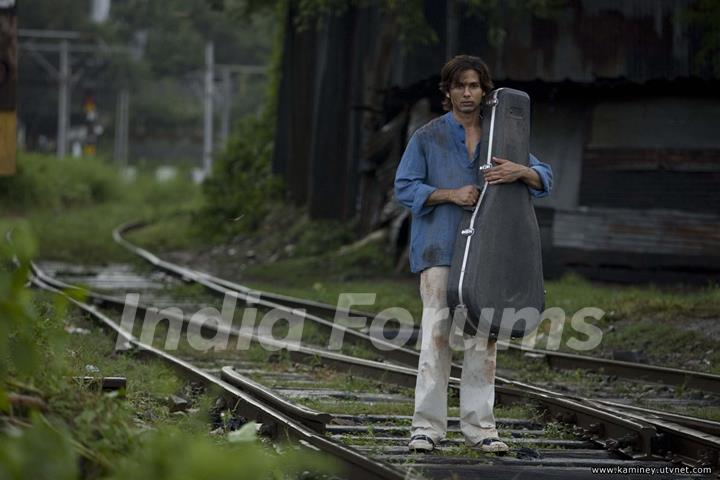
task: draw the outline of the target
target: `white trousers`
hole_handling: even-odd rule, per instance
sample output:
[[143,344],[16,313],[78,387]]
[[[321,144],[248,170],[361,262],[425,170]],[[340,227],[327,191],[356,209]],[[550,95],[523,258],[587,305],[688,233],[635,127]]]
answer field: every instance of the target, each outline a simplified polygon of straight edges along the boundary
[[[451,323],[446,299],[449,267],[430,267],[420,274],[420,291],[423,304],[421,348],[415,394],[415,408],[412,425],[412,435],[425,435],[431,438],[436,444],[445,438],[447,427],[447,392],[452,360],[450,344],[451,338]],[[460,394],[460,425],[467,444],[475,445],[487,437],[498,437],[493,411],[495,389],[496,351],[495,341],[481,344],[466,339],[465,344]],[[458,345],[464,341],[461,336]],[[453,337],[453,347],[457,343]]]

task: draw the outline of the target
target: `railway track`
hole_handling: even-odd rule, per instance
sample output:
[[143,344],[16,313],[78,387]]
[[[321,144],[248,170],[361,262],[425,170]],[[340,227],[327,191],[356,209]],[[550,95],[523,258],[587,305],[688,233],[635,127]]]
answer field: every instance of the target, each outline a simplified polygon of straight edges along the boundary
[[[363,466],[363,478],[398,478],[391,475],[421,475],[440,478],[476,478],[481,475],[491,478],[591,478],[590,467],[643,465],[658,468],[671,465],[710,466],[717,468],[719,446],[717,423],[656,410],[631,407],[607,401],[562,394],[498,376],[497,401],[501,405],[534,404],[547,413],[544,418],[499,418],[500,434],[513,446],[512,455],[504,457],[478,455],[460,445],[455,419],[451,419],[448,442],[434,455],[408,455],[405,446],[409,433],[409,418],[393,407],[403,406],[405,414],[410,412],[417,352],[410,349],[378,352],[375,348],[380,340],[365,333],[347,329],[346,338],[356,348],[364,348],[375,359],[359,358],[325,350],[312,345],[291,345],[251,332],[230,328],[228,334],[273,346],[285,360],[277,363],[269,373],[266,363],[254,364],[233,351],[231,358],[208,358],[200,369],[198,357],[176,358],[208,382],[229,386],[284,416],[280,426],[291,420],[322,437],[336,446],[335,454],[348,454],[345,448],[362,458],[371,459],[372,467]],[[231,295],[266,308],[281,308],[300,316],[298,308],[311,306],[317,314],[330,306],[269,294],[256,298],[248,288],[163,261],[150,253],[137,249],[153,266],[189,281],[198,282],[216,294]],[[339,387],[336,379],[332,389],[318,377],[318,372],[341,371],[342,379],[366,378],[392,386],[392,393],[376,394]],[[91,292],[89,298],[104,307],[123,308],[123,296]],[[546,427],[548,419],[575,425],[576,436],[559,435]],[[52,288],[70,287],[35,267],[36,281]],[[320,334],[328,334],[329,322],[318,315],[306,315]],[[141,346],[134,346],[164,357],[169,354],[149,345]],[[268,418],[267,414],[251,409],[246,418]],[[457,389],[459,372],[456,366],[450,388]],[[106,316],[103,322],[118,332],[120,327]],[[327,413],[300,406],[304,404],[326,407]],[[176,319],[188,328],[194,320],[181,316]],[[118,231],[115,238],[130,248],[137,248],[124,241]],[[306,431],[299,438],[307,443],[308,437]],[[356,470],[346,458],[344,466]]]
[[155,357],[168,363],[183,375],[206,386],[214,386],[233,400],[237,415],[273,426],[265,431],[271,432],[274,439],[292,438],[306,448],[322,451],[332,456],[341,467],[344,478],[361,479],[402,479],[407,478],[404,472],[385,463],[379,462],[321,434],[307,425],[308,418],[321,425],[326,421],[326,417],[319,413],[294,405],[276,396],[273,401],[263,400],[223,380],[218,376],[181,358],[138,340],[134,335],[93,305],[79,301],[63,292],[72,286],[48,277],[34,265],[31,282],[35,287],[63,295],[74,305],[87,313],[105,328],[112,331],[121,338],[127,348]]
[[[521,352],[545,361],[551,369],[570,370],[582,369],[615,376],[702,390],[720,395],[720,375],[696,371],[573,354],[551,350],[531,348],[508,342],[501,344],[509,351],[517,353]],[[184,279],[196,282],[206,287],[209,291],[219,295],[225,295],[228,290],[246,295],[260,293],[263,299],[270,303],[296,309],[303,309],[309,314],[323,318],[335,318],[337,311],[336,306],[314,301],[255,289],[202,272],[164,261],[152,253],[129,242],[123,237],[123,233],[145,226],[144,222],[133,222],[118,227],[113,233],[114,240],[135,255],[145,260],[155,268]],[[375,314],[353,309],[346,311],[349,316],[373,318]],[[369,332],[379,338],[383,332]],[[393,320],[387,317],[385,324]]]

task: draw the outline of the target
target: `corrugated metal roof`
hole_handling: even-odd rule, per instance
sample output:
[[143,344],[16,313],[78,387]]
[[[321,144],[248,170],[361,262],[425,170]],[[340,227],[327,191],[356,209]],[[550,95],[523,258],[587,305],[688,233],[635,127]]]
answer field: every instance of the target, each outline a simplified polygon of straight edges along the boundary
[[655,79],[670,79],[695,76],[712,79],[712,68],[697,64],[695,56],[700,44],[701,31],[683,21],[683,14],[691,5],[694,0],[569,0],[568,5],[552,12],[548,18],[540,18],[527,14],[504,16],[507,35],[501,48],[491,47],[487,40],[487,26],[479,27],[477,18],[467,17],[462,21],[460,48],[478,53],[485,58],[491,68],[493,77],[499,80],[528,81],[537,80],[555,82],[569,80],[577,82],[593,82],[599,79],[625,79],[640,83]]

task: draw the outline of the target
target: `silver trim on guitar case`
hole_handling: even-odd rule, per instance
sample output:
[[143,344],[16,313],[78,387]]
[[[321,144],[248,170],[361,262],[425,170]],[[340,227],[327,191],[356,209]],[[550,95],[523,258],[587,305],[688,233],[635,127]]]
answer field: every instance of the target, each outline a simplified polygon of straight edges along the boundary
[[[466,267],[470,249],[471,239],[475,231],[474,226],[476,217],[478,213],[488,187],[488,182],[485,180],[482,191],[474,210],[468,228],[463,230],[461,233],[466,236],[466,241],[458,285],[458,295],[459,303],[458,307],[465,307],[463,296],[463,285]],[[490,128],[487,155],[485,164],[479,166],[479,173],[492,167],[491,161],[492,157],[493,142],[496,110],[498,103],[498,93],[504,88],[500,88],[492,91],[492,98],[486,103],[492,107],[491,113]]]

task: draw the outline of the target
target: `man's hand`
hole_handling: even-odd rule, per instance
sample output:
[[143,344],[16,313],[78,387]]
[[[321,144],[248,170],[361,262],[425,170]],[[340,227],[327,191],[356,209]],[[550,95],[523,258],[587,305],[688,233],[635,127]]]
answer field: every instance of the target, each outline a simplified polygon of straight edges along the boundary
[[460,188],[454,189],[437,189],[431,193],[426,201],[425,205],[434,205],[444,203],[453,203],[462,206],[474,205],[478,201],[479,193],[477,187],[473,185],[467,185]]
[[510,161],[509,160],[496,157],[491,157],[496,165],[484,172],[484,179],[491,185],[502,183],[510,183],[519,180],[522,176],[527,167]]
[[450,200],[454,203],[460,206],[467,206],[474,205],[477,201],[479,196],[479,192],[476,186],[472,185],[467,185],[460,188],[451,191]]
[[534,169],[497,157],[492,157],[496,166],[489,169],[484,172],[484,179],[491,185],[514,182],[520,180],[524,182],[531,187],[537,189],[542,189],[542,184],[538,174]]

